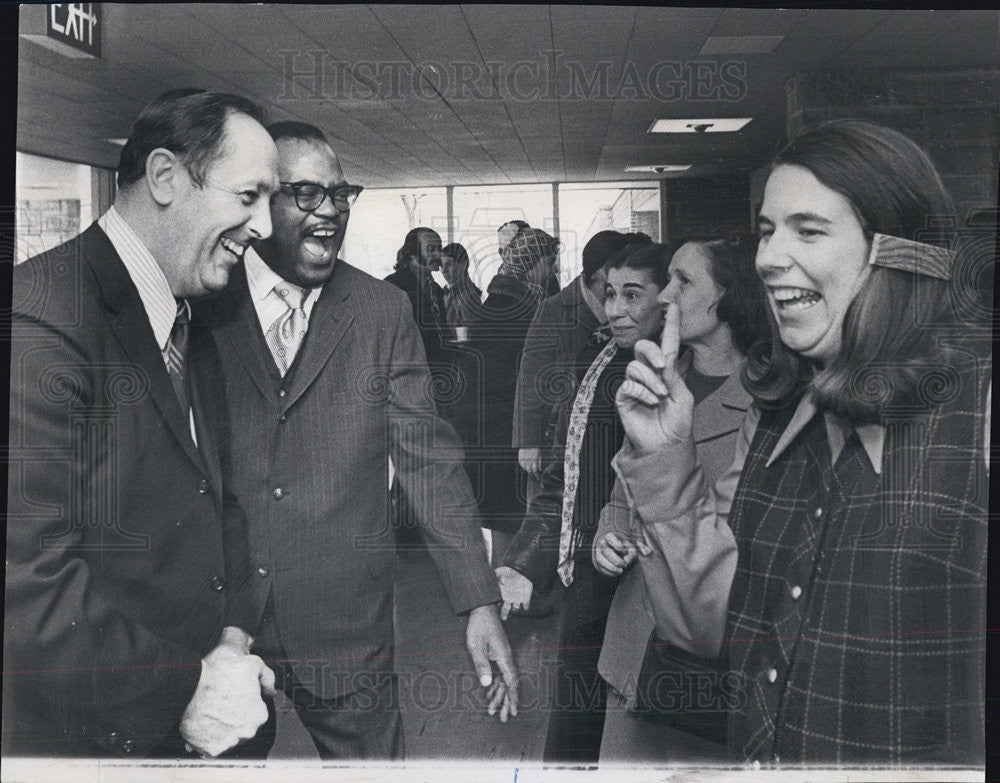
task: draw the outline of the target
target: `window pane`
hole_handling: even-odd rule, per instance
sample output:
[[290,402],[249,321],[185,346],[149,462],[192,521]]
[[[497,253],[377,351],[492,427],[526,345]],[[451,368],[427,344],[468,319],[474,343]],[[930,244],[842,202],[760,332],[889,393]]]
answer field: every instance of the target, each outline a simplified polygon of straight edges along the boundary
[[445,187],[431,188],[373,189],[364,190],[351,210],[349,224],[342,251],[343,259],[378,278],[384,278],[392,272],[397,252],[402,245],[407,231],[418,226],[429,226],[441,235],[443,242],[447,242],[447,208]]
[[92,168],[88,165],[65,162],[25,153],[16,152],[16,259],[18,263],[56,246],[78,234],[97,217],[92,202]]
[[610,229],[625,233],[640,232],[648,234],[655,243],[660,241],[659,191],[657,183],[568,183],[559,186],[560,239],[563,243],[561,258],[561,272],[563,286],[581,272],[582,252],[587,241],[597,232]]
[[455,240],[467,249],[470,259],[469,275],[477,285],[484,290],[502,262],[498,255],[497,232],[499,226],[511,220],[519,219],[553,234],[552,184],[532,185],[454,187],[453,199],[455,226]]

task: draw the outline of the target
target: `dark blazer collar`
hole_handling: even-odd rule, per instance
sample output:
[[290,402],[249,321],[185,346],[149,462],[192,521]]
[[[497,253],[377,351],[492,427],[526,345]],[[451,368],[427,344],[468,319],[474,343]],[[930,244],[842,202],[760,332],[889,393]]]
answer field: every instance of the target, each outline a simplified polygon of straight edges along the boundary
[[[191,459],[205,472],[208,468],[202,455],[191,439],[188,417],[182,412],[138,291],[113,245],[102,229],[95,222],[81,236],[82,259],[90,268],[100,288],[103,302],[115,317],[111,319],[113,331],[129,358],[148,377],[150,397],[159,409],[164,420]],[[211,430],[199,431],[199,438],[212,438]],[[191,404],[199,404],[196,394]],[[196,411],[197,418],[201,411]]]
[[587,304],[580,288],[580,276],[575,278],[555,296],[561,300],[563,307],[568,308],[574,308]]

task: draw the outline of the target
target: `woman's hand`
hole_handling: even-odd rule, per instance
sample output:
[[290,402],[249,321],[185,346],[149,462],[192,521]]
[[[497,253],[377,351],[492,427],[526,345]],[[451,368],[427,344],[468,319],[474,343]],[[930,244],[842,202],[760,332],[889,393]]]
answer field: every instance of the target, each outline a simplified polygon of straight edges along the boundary
[[536,447],[531,448],[521,448],[518,452],[518,461],[521,468],[536,479],[540,477],[542,468],[541,449]]
[[693,398],[677,371],[676,362],[679,349],[680,313],[676,304],[669,304],[667,310],[660,345],[648,340],[640,340],[634,348],[635,358],[627,367],[625,381],[620,387],[616,397],[616,405],[628,439],[639,453],[654,453],[685,442],[692,436]]
[[596,569],[607,576],[615,576],[619,575],[634,562],[639,553],[649,554],[651,550],[644,542],[630,540],[613,531],[609,531],[598,538],[594,543],[592,559]]
[[514,569],[506,566],[502,566],[495,569],[503,602],[501,610],[501,620],[506,621],[512,608],[526,610],[530,604],[533,588],[532,582]]

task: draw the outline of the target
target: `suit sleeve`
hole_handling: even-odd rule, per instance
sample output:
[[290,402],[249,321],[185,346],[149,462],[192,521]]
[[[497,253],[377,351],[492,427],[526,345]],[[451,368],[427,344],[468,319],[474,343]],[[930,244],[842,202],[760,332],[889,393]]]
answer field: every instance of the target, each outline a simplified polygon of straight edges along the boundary
[[659,636],[696,655],[711,658],[717,657],[724,637],[730,590],[737,565],[737,544],[727,521],[738,482],[759,418],[757,408],[750,408],[738,435],[733,463],[713,485],[706,478],[691,440],[686,448],[673,449],[670,453],[637,454],[627,439],[612,463],[639,527],[633,534],[644,535],[653,553],[638,556],[637,564],[643,575]]
[[528,504],[522,523],[503,557],[503,565],[513,568],[531,581],[535,590],[544,595],[551,591],[557,574],[564,488],[564,460],[562,454],[565,445],[570,411],[568,406],[561,406],[553,437],[553,449],[547,454],[540,477],[538,491]]
[[[12,365],[5,614],[5,695],[51,721],[56,741],[61,730],[87,737],[111,752],[140,754],[159,743],[179,720],[199,681],[200,654],[154,634],[139,617],[129,616],[108,603],[95,588],[92,569],[100,567],[100,558],[80,556],[81,529],[87,520],[70,518],[81,501],[72,497],[79,487],[88,487],[87,471],[103,469],[119,457],[113,443],[106,442],[96,451],[66,459],[61,449],[72,426],[71,413],[94,407],[96,359],[61,331],[15,313],[12,328]],[[53,379],[50,369],[58,365],[75,369],[65,379]]]
[[477,506],[463,464],[463,449],[453,428],[440,417],[434,403],[425,355],[409,308],[399,306],[393,332],[389,376],[389,421],[390,455],[398,477],[441,578],[454,611],[461,614],[483,605],[500,602],[500,596],[496,578],[488,563]]
[[514,448],[538,448],[546,446],[545,432],[552,409],[552,403],[546,400],[543,391],[546,380],[546,373],[558,359],[558,341],[546,319],[546,303],[542,303],[531,322],[526,335],[517,378],[515,397],[512,444]]

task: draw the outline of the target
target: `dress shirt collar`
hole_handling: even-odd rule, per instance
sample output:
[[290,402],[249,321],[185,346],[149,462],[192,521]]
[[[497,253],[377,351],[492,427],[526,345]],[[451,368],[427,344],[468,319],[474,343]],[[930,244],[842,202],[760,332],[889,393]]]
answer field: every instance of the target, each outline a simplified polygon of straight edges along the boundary
[[[812,419],[818,411],[811,393],[807,392],[800,401],[791,420],[780,437],[765,466],[769,468]],[[877,424],[865,424],[854,428],[876,474],[881,475],[885,435],[885,427]],[[837,416],[829,412],[824,412],[824,419],[831,452],[831,461],[835,462],[846,440],[845,434],[851,431]]]
[[[251,295],[256,305],[273,302],[281,304],[278,310],[278,317],[285,312],[287,306],[274,291],[275,286],[282,283],[292,285],[266,264],[254,248],[250,246],[244,254],[244,263]],[[302,306],[308,318],[311,314],[311,311],[322,290],[322,286],[307,290],[309,291]]]
[[[98,224],[108,237],[121,259],[132,281],[136,287],[153,331],[157,343],[161,350],[165,350],[177,315],[178,304],[172,293],[163,271],[151,253],[127,222],[113,206],[98,219]],[[184,304],[190,317],[190,309],[186,300]]]
[[603,301],[596,297],[585,283],[581,273],[577,279],[583,299],[601,324],[607,324],[608,320]]

